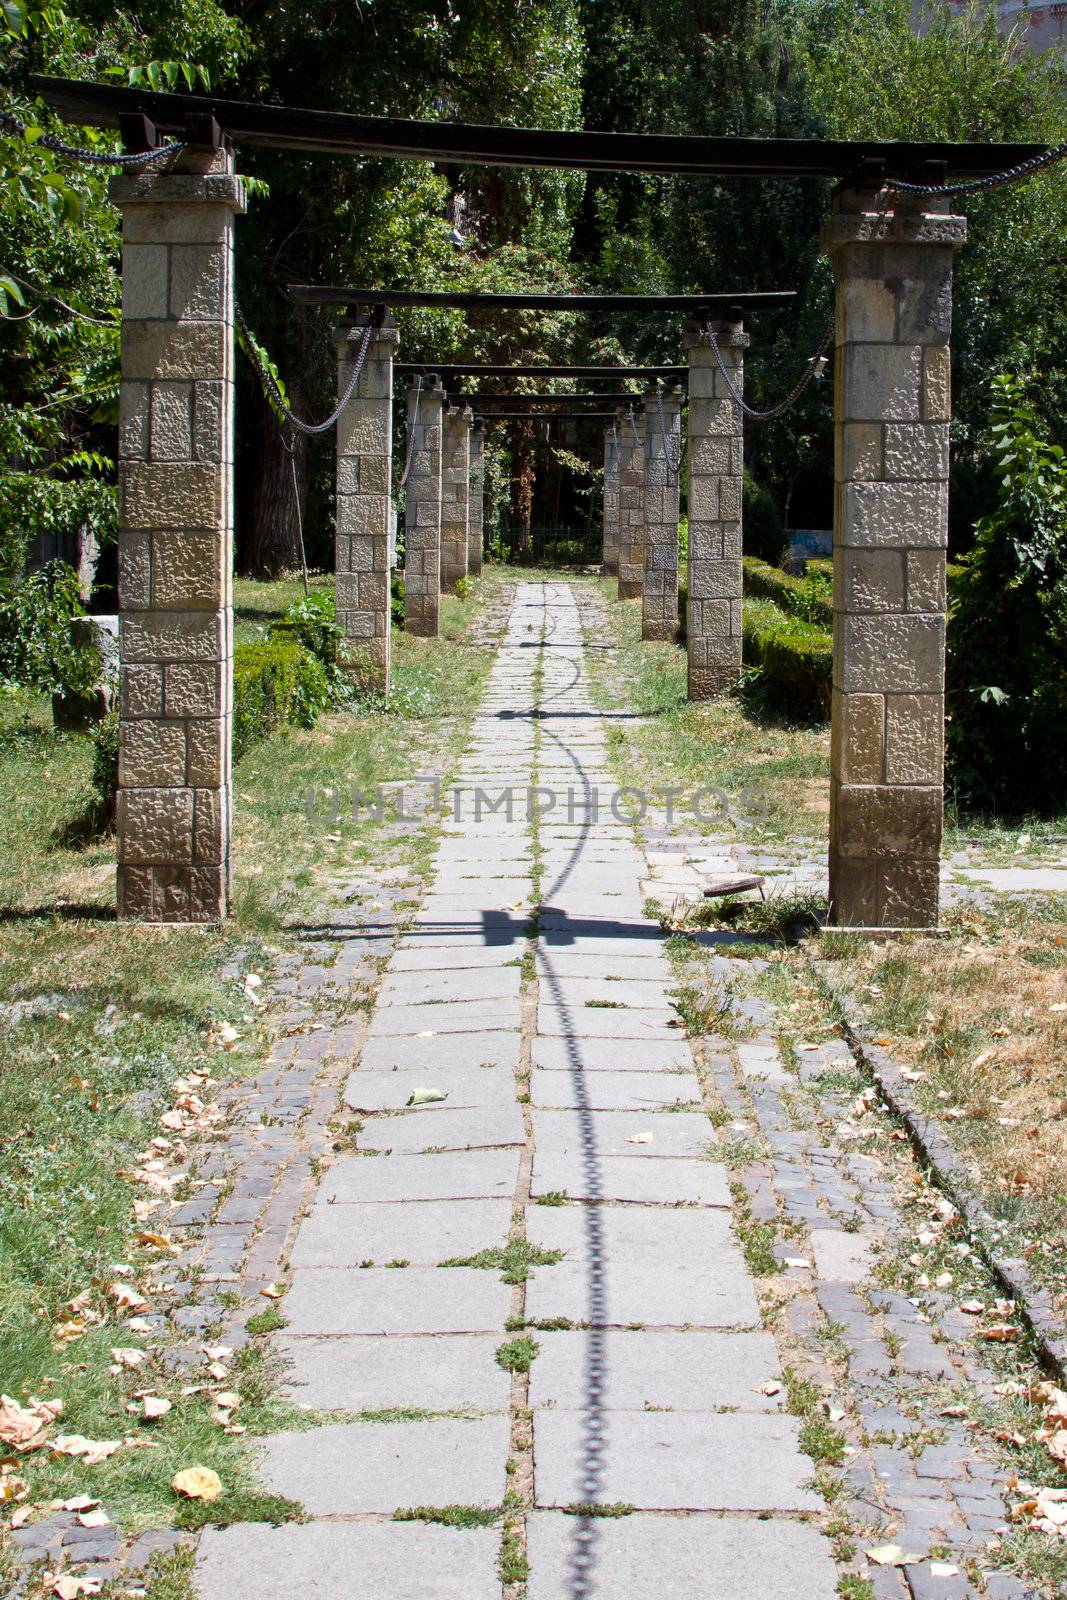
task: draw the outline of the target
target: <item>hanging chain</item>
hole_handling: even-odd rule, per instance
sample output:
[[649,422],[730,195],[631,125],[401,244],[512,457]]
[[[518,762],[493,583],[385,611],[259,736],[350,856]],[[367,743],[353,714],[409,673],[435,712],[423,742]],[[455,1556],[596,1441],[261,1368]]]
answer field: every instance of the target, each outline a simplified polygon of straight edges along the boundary
[[660,434],[662,441],[664,457],[667,466],[669,482],[678,482],[681,456],[680,441],[676,441],[678,446],[677,451],[673,450],[667,434],[663,398],[662,387],[657,385],[656,393]]
[[834,333],[835,323],[831,318],[817,352],[809,359],[805,371],[798,382],[786,397],[774,406],[765,410],[758,410],[750,406],[736,387],[730,373],[723,360],[714,326],[710,322],[705,329],[720,373],[731,397],[747,417],[755,421],[764,421],[776,418],[793,406],[808,386],[821,373],[821,363]]
[[417,426],[422,384],[422,375],[418,374],[416,378],[416,390],[414,407],[408,426],[405,463],[399,482],[399,487],[405,487],[409,475],[414,453],[415,431]]
[[1002,172],[978,179],[943,185],[921,185],[893,179],[886,179],[884,187],[894,191],[929,196],[947,196],[991,190],[1001,186],[1021,181],[1041,170],[1067,157],[1067,140]]
[[[52,134],[44,133],[34,142],[54,153],[89,165],[128,168],[139,167],[177,153],[188,147],[186,141],[175,141],[150,151],[127,153],[105,152],[84,147],[69,145]],[[28,125],[11,112],[0,110],[0,126],[24,137]]]
[[628,410],[626,419],[629,423],[635,444],[639,445],[643,447],[645,442],[643,438],[639,433],[636,426],[635,414],[632,405]]
[[347,407],[361,375],[373,334],[373,326],[369,324],[364,331],[359,350],[354,361],[351,374],[336,408],[323,422],[315,424],[308,423],[293,413],[273,376],[262,361],[259,350],[240,305],[235,299],[234,307],[235,318],[245,336],[246,351],[269,398],[288,424],[305,435],[314,436],[327,432],[336,424]]

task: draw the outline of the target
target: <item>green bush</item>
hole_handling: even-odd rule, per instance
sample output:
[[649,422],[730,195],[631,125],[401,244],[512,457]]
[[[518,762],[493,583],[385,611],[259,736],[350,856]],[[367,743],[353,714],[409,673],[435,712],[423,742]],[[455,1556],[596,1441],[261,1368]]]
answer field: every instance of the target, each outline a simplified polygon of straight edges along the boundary
[[395,567],[391,575],[390,598],[391,624],[397,627],[403,627],[405,618],[405,582],[403,570]]
[[951,780],[966,803],[1019,813],[1067,806],[1067,512],[1067,458],[1062,448],[1049,442],[1046,427],[1015,378],[1000,376],[993,379],[993,421],[989,441],[999,488],[996,508],[976,524],[974,545],[966,568],[954,581],[947,670],[947,750]]
[[99,674],[99,656],[90,646],[75,644],[71,632],[71,620],[86,613],[79,594],[77,574],[68,563],[54,561],[46,568],[20,577],[6,595],[0,596],[0,681],[61,695],[89,694]]
[[745,549],[755,556],[769,562],[775,562],[780,558],[785,542],[783,526],[776,502],[769,490],[754,480],[746,468],[743,480],[743,533]]
[[468,599],[473,590],[473,580],[468,576],[461,576],[455,582],[453,588],[454,595],[462,601]]
[[101,825],[109,828],[114,820],[117,794],[119,737],[119,713],[114,709],[94,727],[90,736],[93,746],[91,772],[91,781]]
[[769,600],[754,598],[745,601],[743,616],[743,657],[746,663],[759,669],[761,682],[777,705],[792,716],[806,720],[821,720],[829,716],[833,665],[832,634],[782,610]]
[[327,673],[322,661],[293,640],[270,638],[238,646],[234,652],[233,753],[235,761],[256,743],[287,723],[307,727],[311,726],[321,712],[329,708],[332,698]]
[[751,556],[743,558],[743,586],[746,594],[772,600],[781,609],[802,620],[823,628],[831,628],[833,623],[832,581],[828,581],[820,574],[801,578],[792,576],[779,568]]

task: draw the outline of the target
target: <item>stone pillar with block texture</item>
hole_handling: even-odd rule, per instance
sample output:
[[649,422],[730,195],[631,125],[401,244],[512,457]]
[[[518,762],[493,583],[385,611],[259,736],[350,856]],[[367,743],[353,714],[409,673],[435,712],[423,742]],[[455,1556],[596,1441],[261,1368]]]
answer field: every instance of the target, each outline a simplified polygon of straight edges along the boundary
[[336,436],[336,493],[335,582],[339,664],[350,678],[364,686],[388,693],[390,657],[390,558],[393,364],[399,336],[391,320],[366,316],[338,328],[334,334],[338,361],[338,398],[342,398],[352,379],[353,367],[366,343],[366,353],[353,393],[338,421]]
[[645,567],[644,492],[644,440],[638,429],[634,410],[622,414],[619,423],[619,464],[618,469],[619,499],[618,594],[620,600],[640,598],[643,590]]
[[943,802],[944,679],[953,250],[966,238],[966,222],[932,199],[840,191],[823,241],[832,261],[836,290],[834,592],[834,656],[831,749],[830,891],[832,924],[868,927],[929,927],[937,925]]
[[405,504],[405,594],[404,627],[408,633],[429,637],[438,637],[441,578],[442,448],[444,393],[439,379],[432,378],[407,392],[407,409],[410,451]]
[[244,189],[228,149],[191,148],[142,173],[112,178],[109,194],[122,213],[122,308],[118,475],[119,496],[120,724],[117,824],[119,918],[155,922],[214,922],[228,913],[231,873],[232,594],[234,358],[233,319],[233,219],[245,209]]
[[472,424],[472,415],[469,408],[450,407],[445,411],[442,462],[441,565],[441,593],[452,593],[458,580],[466,577],[468,566],[468,542],[470,443]]
[[673,641],[678,633],[678,579],[679,471],[681,448],[681,386],[665,390],[660,384],[646,397],[645,412],[644,504],[645,512],[645,569],[643,593],[642,633],[644,640]]
[[603,526],[601,573],[607,576],[617,576],[619,567],[619,458],[618,425],[616,421],[604,429]]
[[484,527],[484,482],[486,431],[485,423],[480,418],[473,428],[470,438],[469,508],[468,517],[468,574],[473,577],[480,576],[482,570]]
[[[705,330],[690,324],[684,334],[689,363],[687,648],[689,700],[698,700],[720,696],[739,681],[742,663],[742,546],[743,412],[731,397]],[[715,331],[722,359],[736,392],[743,393],[743,359],[749,340],[739,324],[717,323]]]

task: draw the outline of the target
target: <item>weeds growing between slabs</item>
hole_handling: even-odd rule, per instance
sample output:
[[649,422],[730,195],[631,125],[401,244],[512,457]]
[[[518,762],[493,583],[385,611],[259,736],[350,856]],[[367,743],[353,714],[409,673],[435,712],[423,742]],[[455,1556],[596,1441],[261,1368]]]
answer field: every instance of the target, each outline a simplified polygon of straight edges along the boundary
[[[235,767],[235,915],[225,928],[123,925],[114,921],[114,839],[95,832],[89,737],[54,732],[45,696],[11,689],[0,698],[0,1010],[5,1046],[0,1101],[0,1388],[18,1402],[63,1400],[63,1413],[49,1431],[105,1443],[135,1438],[89,1468],[81,1458],[38,1448],[18,1457],[25,1496],[0,1508],[0,1524],[17,1508],[84,1493],[100,1498],[125,1534],[145,1524],[203,1520],[194,1503],[179,1503],[169,1484],[175,1472],[195,1464],[216,1470],[226,1493],[210,1506],[212,1520],[282,1519],[298,1509],[261,1494],[249,1463],[248,1437],[293,1420],[274,1397],[273,1372],[257,1344],[233,1358],[228,1381],[239,1394],[243,1436],[224,1433],[209,1394],[187,1396],[157,1356],[169,1336],[150,1323],[139,1329],[133,1303],[143,1297],[154,1312],[153,1276],[172,1256],[167,1244],[138,1237],[132,1202],[146,1193],[130,1176],[154,1135],[175,1079],[202,1069],[230,1077],[258,1070],[271,1045],[271,1011],[255,1012],[222,967],[240,945],[250,966],[267,971],[275,952],[296,943],[286,920],[314,904],[321,875],[347,871],[357,882],[361,865],[379,856],[382,827],[369,816],[324,827],[306,815],[305,790],[345,779],[369,789],[423,772],[429,752],[444,769],[461,746],[491,655],[463,641],[478,602],[447,599],[442,640],[394,639],[398,678],[408,689],[408,714],[327,714],[312,730],[283,729],[253,748]],[[238,586],[239,629],[263,629],[291,600],[292,583]],[[430,843],[425,830],[411,831],[395,846],[417,880]],[[210,1031],[220,1021],[233,1024],[239,1039],[220,1057]],[[142,1394],[172,1402],[156,1420],[145,1419]],[[165,1220],[146,1229],[166,1239]],[[116,1360],[115,1349],[146,1353]]]

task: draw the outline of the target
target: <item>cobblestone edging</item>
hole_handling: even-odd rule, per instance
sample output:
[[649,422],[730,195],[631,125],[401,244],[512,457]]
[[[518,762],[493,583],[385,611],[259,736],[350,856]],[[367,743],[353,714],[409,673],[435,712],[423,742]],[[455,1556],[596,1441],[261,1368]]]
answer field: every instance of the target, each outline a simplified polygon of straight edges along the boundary
[[865,1021],[858,1006],[835,984],[824,963],[809,958],[811,967],[839,1010],[848,1042],[873,1075],[886,1101],[902,1122],[916,1151],[966,1220],[978,1252],[1001,1287],[1017,1304],[1021,1319],[1031,1333],[1041,1360],[1058,1379],[1067,1382],[1067,1338],[1049,1293],[1035,1283],[1024,1260],[1005,1256],[991,1243],[997,1229],[994,1219],[973,1193],[971,1176],[936,1120],[923,1111],[916,1096],[892,1056],[865,1035]]

